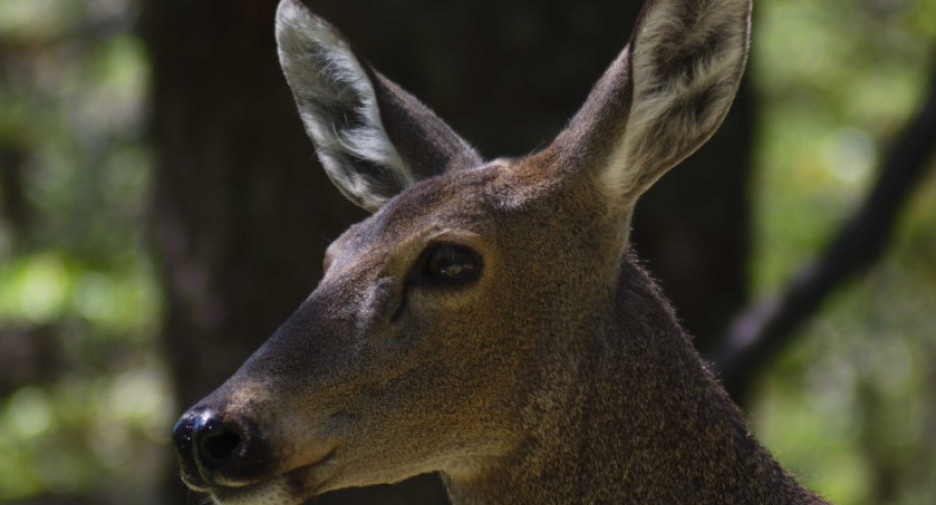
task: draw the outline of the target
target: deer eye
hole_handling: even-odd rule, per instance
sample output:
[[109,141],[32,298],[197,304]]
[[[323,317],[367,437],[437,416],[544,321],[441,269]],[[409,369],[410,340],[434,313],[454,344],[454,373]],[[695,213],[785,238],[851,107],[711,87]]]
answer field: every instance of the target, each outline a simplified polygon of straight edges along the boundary
[[429,284],[458,285],[466,284],[478,278],[482,268],[482,259],[480,255],[468,247],[451,243],[437,243],[429,246],[423,253],[420,260],[419,279]]

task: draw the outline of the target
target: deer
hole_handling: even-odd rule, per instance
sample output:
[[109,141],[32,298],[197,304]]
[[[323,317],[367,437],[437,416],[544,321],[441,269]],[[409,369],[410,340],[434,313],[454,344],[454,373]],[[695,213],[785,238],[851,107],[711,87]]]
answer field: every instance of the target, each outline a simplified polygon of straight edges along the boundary
[[181,416],[172,431],[185,484],[221,505],[297,505],[323,493],[344,488],[396,482],[433,471],[442,475],[452,505],[683,504],[826,504],[823,499],[802,487],[752,436],[741,413],[695,349],[659,288],[637,259],[628,237],[636,201],[661,177],[711,137],[729,110],[744,70],[749,46],[751,0],[647,0],[625,48],[600,78],[583,105],[549,145],[526,156],[486,160],[425,105],[362,59],[340,32],[298,0],[280,0],[275,25],[279,59],[305,129],[329,178],[346,197],[372,214],[327,246],[322,279],[305,301],[227,381]]

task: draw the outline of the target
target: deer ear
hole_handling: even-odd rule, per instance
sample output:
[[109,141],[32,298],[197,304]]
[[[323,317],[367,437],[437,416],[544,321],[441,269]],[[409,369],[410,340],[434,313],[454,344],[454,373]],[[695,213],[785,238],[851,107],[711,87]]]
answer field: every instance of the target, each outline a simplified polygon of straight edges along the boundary
[[555,143],[564,166],[587,171],[597,177],[613,203],[629,206],[661,176],[707,141],[725,117],[739,85],[747,55],[751,0],[648,0],[631,36],[631,41],[595,86],[584,105]]
[[296,101],[305,128],[328,175],[345,196],[358,205],[373,212],[398,193],[421,180],[447,171],[467,169],[481,164],[481,159],[469,145],[422,103],[357,58],[350,44],[333,26],[314,14],[299,0],[281,0],[276,14],[276,32],[280,62]]

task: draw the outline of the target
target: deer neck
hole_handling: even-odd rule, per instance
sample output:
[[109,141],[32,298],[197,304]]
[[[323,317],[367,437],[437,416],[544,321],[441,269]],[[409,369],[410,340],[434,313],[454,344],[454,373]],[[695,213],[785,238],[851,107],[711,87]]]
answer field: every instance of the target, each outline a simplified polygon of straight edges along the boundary
[[[512,453],[469,477],[445,476],[453,505],[614,504],[674,505],[679,504],[758,504],[823,503],[800,487],[750,435],[737,408],[707,371],[652,282],[641,269],[625,259],[617,291],[608,304],[611,309],[595,331],[542,361],[542,390],[533,392],[526,412],[527,436]],[[556,366],[565,367],[566,373],[555,373]]]

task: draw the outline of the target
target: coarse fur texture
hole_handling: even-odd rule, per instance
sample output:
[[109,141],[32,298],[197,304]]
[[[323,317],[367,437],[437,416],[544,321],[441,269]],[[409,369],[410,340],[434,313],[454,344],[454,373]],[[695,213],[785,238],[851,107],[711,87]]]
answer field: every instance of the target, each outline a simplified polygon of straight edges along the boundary
[[627,227],[637,200],[661,175],[708,140],[726,114],[746,62],[751,0],[649,0],[628,45],[597,84],[580,111],[549,147],[526,157],[485,162],[427,107],[357,58],[346,40],[297,0],[282,0],[276,20],[280,58],[303,122],[329,175],[346,196],[375,214],[350,228],[328,247],[324,278],[304,303],[228,381],[186,413],[173,430],[185,482],[222,505],[298,505],[313,496],[341,488],[394,482],[427,472],[441,472],[454,505],[677,505],[816,505],[826,503],[801,487],[751,436],[740,413],[703,364],[661,293],[630,252]]

